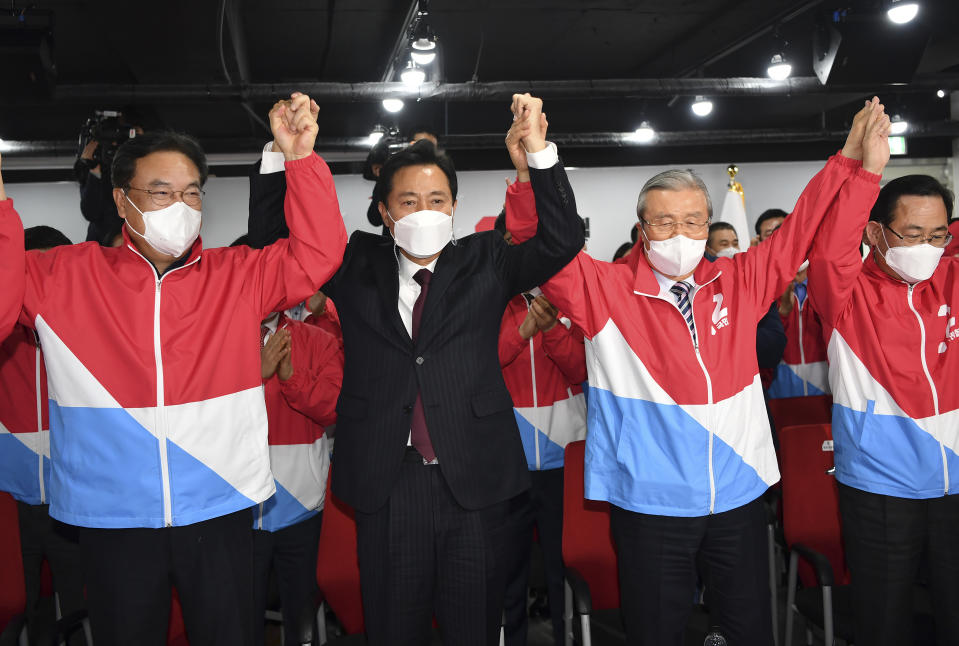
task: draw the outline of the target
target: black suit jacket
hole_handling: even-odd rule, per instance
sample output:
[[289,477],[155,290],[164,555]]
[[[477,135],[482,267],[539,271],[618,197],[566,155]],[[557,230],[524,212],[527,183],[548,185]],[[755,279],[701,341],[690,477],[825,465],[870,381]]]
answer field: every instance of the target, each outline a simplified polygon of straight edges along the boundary
[[[548,170],[530,170],[540,218],[537,234],[526,243],[510,247],[496,231],[471,235],[445,247],[435,267],[415,345],[406,331],[398,312],[398,264],[392,239],[364,232],[353,233],[340,268],[323,290],[335,302],[343,330],[345,359],[343,385],[337,406],[338,415],[334,455],[333,488],[336,495],[361,512],[374,512],[387,501],[406,451],[412,410],[418,390],[422,396],[427,426],[444,476],[456,500],[465,508],[478,509],[513,497],[529,487],[528,470],[509,395],[498,360],[498,337],[503,314],[510,297],[543,283],[573,258],[585,242],[564,168],[559,164]],[[277,225],[251,224],[250,231],[277,231]],[[251,219],[263,215],[253,210]],[[268,174],[265,181],[278,181]]]

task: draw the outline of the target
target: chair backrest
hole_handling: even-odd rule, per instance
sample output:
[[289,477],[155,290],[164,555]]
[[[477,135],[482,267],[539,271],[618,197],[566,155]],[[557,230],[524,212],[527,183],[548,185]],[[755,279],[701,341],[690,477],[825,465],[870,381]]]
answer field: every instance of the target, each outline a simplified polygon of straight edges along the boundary
[[[780,449],[783,501],[783,528],[787,546],[800,543],[825,555],[832,565],[836,583],[840,585],[848,583],[849,579],[842,541],[836,478],[827,472],[834,466],[830,424],[816,424],[786,427],[780,431]],[[811,568],[800,561],[800,578],[805,586],[816,586],[816,580]]]
[[332,469],[328,481],[318,550],[317,571],[317,583],[325,599],[348,634],[363,633],[364,626],[354,510],[333,495],[330,484]]
[[814,424],[831,424],[832,406],[832,395],[819,395],[817,396],[797,397],[774,399],[769,399],[769,407],[773,422],[778,431],[790,426]]
[[25,611],[26,597],[16,501],[7,492],[0,492],[0,633],[13,617]]
[[610,515],[609,504],[605,502],[586,500],[584,496],[584,467],[585,441],[576,441],[568,444],[565,450],[563,530],[562,547],[564,563],[578,571],[586,580],[589,585],[594,610],[599,610],[619,607],[619,587],[616,554],[610,528]]

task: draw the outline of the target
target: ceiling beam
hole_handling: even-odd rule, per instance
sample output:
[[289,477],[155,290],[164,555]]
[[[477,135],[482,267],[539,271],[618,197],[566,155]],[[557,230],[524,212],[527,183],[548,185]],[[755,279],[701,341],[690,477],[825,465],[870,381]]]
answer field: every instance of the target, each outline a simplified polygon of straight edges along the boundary
[[[294,91],[305,92],[320,103],[371,102],[393,97],[426,100],[457,101],[509,101],[513,93],[527,92],[545,99],[663,98],[694,95],[756,97],[827,94],[918,93],[959,90],[959,74],[918,74],[909,84],[844,84],[822,85],[816,77],[796,77],[781,81],[760,77],[710,78],[629,79],[470,82],[464,83],[426,83],[416,89],[397,82],[340,83],[336,82],[298,82],[234,84],[62,84],[57,86],[53,94],[54,102],[75,103],[150,104],[221,101],[248,101],[271,102]],[[0,105],[28,105],[29,97],[6,95],[0,99]],[[37,98],[49,105],[49,98]]]

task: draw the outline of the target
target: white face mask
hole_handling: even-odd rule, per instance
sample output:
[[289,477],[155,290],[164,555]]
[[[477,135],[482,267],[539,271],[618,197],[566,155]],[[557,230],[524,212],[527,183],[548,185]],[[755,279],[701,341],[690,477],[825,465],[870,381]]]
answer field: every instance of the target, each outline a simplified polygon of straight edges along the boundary
[[878,250],[885,260],[887,265],[905,281],[911,284],[930,278],[934,272],[944,252],[944,248],[935,247],[927,243],[911,246],[890,247],[885,236],[885,228],[883,228],[883,238],[887,245],[887,250],[885,254]]
[[666,240],[658,241],[650,240],[643,234],[650,246],[647,252],[650,263],[661,273],[666,276],[683,276],[692,272],[703,258],[707,239],[695,240],[682,235],[678,235]]
[[128,229],[142,238],[158,252],[178,258],[190,248],[198,237],[201,226],[201,211],[192,208],[181,200],[161,209],[152,211],[142,212],[127,196],[127,200],[142,215],[144,226],[144,233],[140,234],[127,222]]
[[430,210],[422,210],[407,215],[398,220],[394,220],[388,211],[387,215],[394,224],[393,236],[397,245],[411,255],[418,258],[429,258],[440,252],[453,238],[453,224],[452,215],[440,211]]
[[715,253],[716,258],[722,257],[727,258],[731,258],[735,255],[739,253],[739,250],[736,248],[731,246],[722,249]]

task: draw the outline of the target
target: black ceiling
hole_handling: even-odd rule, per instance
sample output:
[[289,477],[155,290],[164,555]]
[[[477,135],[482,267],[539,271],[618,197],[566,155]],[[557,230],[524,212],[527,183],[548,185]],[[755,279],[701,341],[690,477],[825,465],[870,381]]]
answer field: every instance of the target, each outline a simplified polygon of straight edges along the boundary
[[[7,155],[39,154],[41,150],[65,152],[94,109],[119,109],[146,128],[173,128],[197,135],[210,153],[257,149],[269,136],[241,104],[246,88],[259,88],[247,105],[264,117],[271,102],[262,100],[265,83],[288,87],[303,83],[377,83],[382,77],[410,6],[408,0],[253,0],[138,2],[127,0],[15,1],[0,12],[0,139],[34,143]],[[793,77],[813,77],[813,34],[817,25],[860,22],[859,33],[874,29],[879,50],[896,50],[896,34],[880,16],[882,1],[712,0],[535,0],[517,3],[497,0],[433,0],[428,3],[430,24],[440,40],[439,82],[453,84],[511,81],[519,91],[546,81],[764,77],[770,55],[782,49],[793,64]],[[819,158],[838,147],[838,136],[860,100],[876,89],[888,106],[925,132],[908,140],[911,156],[949,156],[957,124],[949,121],[949,98],[937,98],[936,88],[959,90],[959,8],[955,0],[924,0],[915,28],[929,32],[913,85],[890,86],[874,79],[791,92],[776,91],[713,95],[714,113],[702,120],[689,112],[690,97],[626,86],[617,91],[592,92],[583,84],[564,89],[546,85],[546,107],[553,135],[569,138],[564,157],[572,165],[598,165]],[[403,129],[426,123],[441,135],[460,168],[502,167],[506,158],[490,142],[498,142],[509,122],[508,101],[423,98],[391,116],[367,92],[361,100],[321,100],[320,137],[329,147],[354,148],[376,123]],[[661,144],[638,146],[607,138],[576,140],[575,136],[632,132],[644,118],[669,135]],[[207,99],[195,92],[205,86],[236,89]],[[136,97],[138,87],[152,90],[151,98]]]

